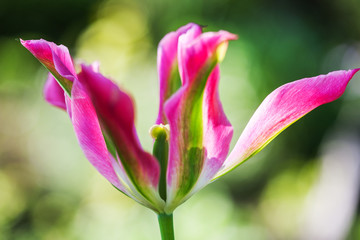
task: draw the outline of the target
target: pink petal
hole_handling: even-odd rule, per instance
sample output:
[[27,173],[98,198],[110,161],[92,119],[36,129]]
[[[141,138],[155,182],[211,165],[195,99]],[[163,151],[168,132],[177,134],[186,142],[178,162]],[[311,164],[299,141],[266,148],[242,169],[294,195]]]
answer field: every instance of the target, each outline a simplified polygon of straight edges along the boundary
[[223,108],[219,98],[218,88],[220,73],[218,65],[212,73],[209,78],[205,89],[203,103],[203,144],[207,150],[202,171],[196,186],[193,192],[194,192],[208,184],[221,167],[229,151],[230,144],[233,134],[233,129],[223,110]]
[[72,59],[67,48],[62,45],[56,45],[55,43],[46,41],[42,39],[38,40],[24,40],[20,39],[22,45],[26,48],[47,68],[54,76],[70,95],[72,82],[76,79],[76,74]]
[[45,84],[44,88],[44,92],[43,92],[45,100],[51,104],[64,110],[66,110],[66,106],[65,102],[64,91],[58,83],[51,73],[49,73],[48,76],[48,78]]
[[[226,31],[212,32],[208,32],[204,33],[198,38],[194,40],[193,36],[193,32],[189,31],[185,34],[181,35],[179,39],[178,58],[180,75],[184,85],[194,80],[199,78],[198,75],[204,66],[205,64],[210,65],[217,61],[213,58],[217,58],[217,51],[220,44],[227,44],[229,40],[236,40],[237,36],[233,34]],[[221,50],[227,50],[225,48]]]
[[112,82],[100,74],[93,71],[91,67],[82,66],[82,71],[78,76],[80,81],[85,86],[97,113],[101,121],[103,128],[110,137],[114,143],[125,170],[130,178],[141,193],[151,201],[155,202],[161,199],[157,192],[160,172],[160,168],[157,160],[150,154],[144,151],[139,143],[134,124],[134,109],[132,100],[127,94],[122,91]]
[[159,113],[155,124],[168,123],[163,112],[163,106],[165,101],[180,87],[181,83],[179,76],[177,62],[178,40],[181,35],[191,30],[193,38],[198,37],[201,33],[201,28],[198,24],[190,23],[178,29],[177,31],[168,33],[160,42],[158,48],[158,55],[157,62],[159,78],[160,90],[160,96]]
[[72,106],[71,108],[72,103],[71,98],[66,94],[64,94],[65,98],[66,108],[66,110],[70,118],[71,120],[72,118]]
[[71,117],[75,132],[79,142],[79,144],[83,151],[86,157],[93,166],[112,184],[125,193],[126,190],[119,181],[118,177],[113,169],[111,161],[111,155],[107,149],[95,110],[81,83],[79,81],[75,81],[72,89],[71,108]]
[[335,100],[342,95],[349,81],[359,69],[355,69],[347,71],[335,71],[328,74],[310,78],[306,78],[283,85],[268,95],[258,108],[245,128],[231,153],[226,160],[222,169],[216,176],[216,178],[228,172],[261,150],[280,133],[293,123],[315,108],[321,105]]
[[219,45],[226,44],[230,40],[235,39],[236,36],[227,32],[221,31],[217,33],[205,33],[193,40],[191,36],[193,33],[189,31],[180,37],[179,44],[179,53],[178,57],[180,73],[183,81],[183,86],[165,103],[165,113],[170,125],[170,134],[169,157],[167,177],[167,211],[171,211],[174,207],[187,199],[192,193],[206,184],[211,179],[221,166],[228,152],[230,142],[232,135],[232,128],[223,111],[218,95],[219,69],[217,65],[219,61],[217,53]]
[[89,97],[81,83],[77,80],[75,80],[72,90],[72,100],[66,94],[66,101],[68,109],[80,147],[81,147],[86,157],[93,166],[113,185],[125,194],[142,204],[150,208],[155,209],[136,189],[127,175],[120,161],[114,158],[110,153],[107,148],[99,122],[94,108]]

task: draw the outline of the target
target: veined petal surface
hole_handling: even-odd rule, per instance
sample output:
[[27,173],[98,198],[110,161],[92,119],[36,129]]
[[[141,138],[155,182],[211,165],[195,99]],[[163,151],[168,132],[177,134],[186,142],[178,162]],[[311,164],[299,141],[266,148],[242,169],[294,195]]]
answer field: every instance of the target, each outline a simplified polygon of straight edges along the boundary
[[192,36],[195,38],[201,34],[201,28],[198,24],[190,23],[178,29],[177,31],[168,33],[160,42],[158,48],[157,53],[158,59],[157,57],[158,74],[159,76],[160,94],[159,111],[157,121],[156,119],[156,124],[166,124],[167,122],[163,109],[164,104],[167,99],[181,87],[181,81],[178,70],[177,54],[178,48],[178,40],[181,35],[189,31],[193,32]]
[[[197,183],[199,179],[208,179],[210,175],[215,174],[217,170],[221,165],[227,154],[232,133],[232,129],[222,110],[221,104],[218,98],[218,86],[219,70],[217,65],[219,61],[218,54],[219,47],[231,40],[236,39],[235,35],[222,31],[215,33],[205,33],[195,38],[192,31],[189,31],[179,37],[178,54],[179,69],[182,80],[182,86],[165,104],[165,113],[170,125],[170,133],[169,158],[167,176],[167,202],[166,211],[170,212],[189,197],[192,190]],[[221,151],[218,147],[215,149],[209,149],[214,147],[214,139],[221,138],[223,141]],[[217,128],[208,131],[212,127]],[[227,50],[222,48],[222,52]]]
[[231,170],[261,150],[280,133],[289,126],[296,121],[312,110],[321,105],[335,100],[343,94],[348,83],[354,75],[359,69],[344,71],[343,70],[331,72],[326,75],[322,75],[315,77],[302,79],[283,85],[268,95],[255,112],[241,135],[234,148],[226,160],[221,170],[216,174],[215,179]]
[[159,162],[150,154],[144,151],[141,146],[136,133],[134,122],[134,108],[132,100],[126,93],[122,91],[111,81],[100,74],[93,71],[91,67],[82,65],[82,70],[78,75],[79,81],[85,86],[93,104],[103,129],[110,138],[116,147],[117,153],[126,172],[129,178],[137,189],[147,200],[160,209],[163,204],[163,200],[159,197],[158,187],[160,172]]

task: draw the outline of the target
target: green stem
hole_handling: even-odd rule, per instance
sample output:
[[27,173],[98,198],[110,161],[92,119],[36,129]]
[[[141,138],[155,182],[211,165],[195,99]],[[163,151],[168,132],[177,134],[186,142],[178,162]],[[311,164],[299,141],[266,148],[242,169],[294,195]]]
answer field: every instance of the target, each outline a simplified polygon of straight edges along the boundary
[[163,213],[158,215],[158,220],[160,228],[161,235],[161,239],[164,240],[173,240],[175,239],[174,235],[173,220],[173,214],[168,215]]

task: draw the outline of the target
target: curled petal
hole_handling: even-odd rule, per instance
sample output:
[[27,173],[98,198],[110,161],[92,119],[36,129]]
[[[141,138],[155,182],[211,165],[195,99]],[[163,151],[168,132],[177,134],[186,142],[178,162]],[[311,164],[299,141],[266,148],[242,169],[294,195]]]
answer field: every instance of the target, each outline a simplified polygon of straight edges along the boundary
[[189,31],[185,34],[181,35],[179,39],[178,54],[178,58],[180,75],[184,86],[188,83],[196,80],[200,83],[199,79],[204,76],[209,76],[210,72],[202,72],[208,70],[212,70],[218,62],[221,62],[226,52],[229,39],[230,40],[236,40],[237,36],[233,34],[226,31],[212,32],[208,32],[204,33],[199,37],[194,39],[194,33],[191,31]]
[[348,83],[354,75],[359,69],[344,71],[335,71],[328,74],[310,78],[306,78],[289,83],[282,86],[275,90],[265,98],[252,117],[241,135],[234,148],[226,160],[221,170],[216,175],[214,179],[230,171],[261,150],[280,133],[296,121],[312,110],[321,105],[335,100],[343,94]]
[[47,68],[53,75],[65,91],[70,95],[71,93],[72,82],[76,79],[76,74],[72,59],[67,48],[62,45],[56,45],[55,43],[46,41],[42,39],[38,40],[21,40],[22,45],[26,48]]
[[[236,36],[227,32],[222,31],[215,33],[205,33],[193,39],[193,32],[189,31],[185,34],[180,36],[178,50],[179,51],[178,58],[180,73],[183,81],[183,86],[165,103],[165,111],[170,127],[169,159],[167,177],[167,204],[166,211],[170,212],[178,205],[184,201],[194,192],[206,184],[213,176],[222,164],[228,151],[230,141],[232,134],[232,128],[224,114],[218,96],[218,88],[219,70],[217,65],[220,60],[218,57],[218,51],[220,46],[227,45],[228,41],[236,38]],[[218,145],[215,144],[216,139],[223,141]]]
[[48,78],[45,84],[43,92],[44,96],[44,99],[51,104],[64,110],[66,110],[66,105],[65,100],[64,91],[58,83],[51,73],[49,73],[48,76]]
[[163,106],[166,100],[176,91],[180,88],[181,82],[178,70],[177,56],[178,46],[178,40],[181,35],[189,31],[193,32],[192,37],[195,38],[201,34],[201,28],[198,24],[190,23],[178,29],[177,31],[168,33],[160,42],[158,48],[158,55],[157,62],[159,78],[160,92],[159,114],[155,124],[159,124],[161,123],[166,124],[167,122],[165,115],[163,111]]
[[131,99],[126,93],[122,91],[112,82],[108,79],[104,77],[99,73],[94,72],[91,67],[82,66],[82,70],[78,76],[80,82],[85,86],[94,106],[103,128],[116,147],[117,152],[124,168],[127,174],[136,187],[139,192],[155,206],[160,206],[163,202],[160,197],[158,191],[158,186],[160,171],[159,165],[157,161],[153,156],[142,149],[137,136],[134,124],[134,107]]

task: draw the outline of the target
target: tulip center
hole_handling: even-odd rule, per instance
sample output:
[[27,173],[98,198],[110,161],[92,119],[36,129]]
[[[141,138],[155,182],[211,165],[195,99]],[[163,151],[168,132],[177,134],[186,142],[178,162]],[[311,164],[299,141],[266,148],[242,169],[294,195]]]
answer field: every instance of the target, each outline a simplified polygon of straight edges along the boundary
[[151,136],[154,140],[153,150],[153,154],[157,159],[159,163],[161,171],[160,172],[159,189],[159,193],[161,197],[165,202],[166,200],[166,176],[168,160],[169,141],[170,135],[169,125],[167,124],[168,125],[158,124],[160,125],[155,125],[150,128],[149,132]]

